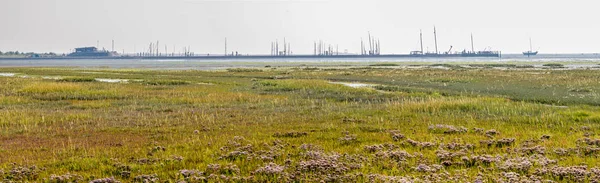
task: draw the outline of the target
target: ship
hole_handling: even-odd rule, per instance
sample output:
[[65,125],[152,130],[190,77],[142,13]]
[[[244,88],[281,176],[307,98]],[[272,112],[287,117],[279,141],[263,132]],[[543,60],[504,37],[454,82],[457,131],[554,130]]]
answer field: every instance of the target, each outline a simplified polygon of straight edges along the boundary
[[534,56],[538,54],[538,51],[533,51],[532,46],[532,42],[530,37],[529,41],[530,45],[530,50],[522,53],[524,54],[522,55],[528,56],[526,57]]
[[94,47],[83,47],[79,48],[75,48],[75,52],[69,54],[66,56],[73,57],[111,57],[118,56],[118,54],[117,53],[113,51],[113,52],[105,50],[98,50],[98,48]]
[[450,49],[448,51],[440,53],[438,50],[437,33],[435,26],[434,29],[435,52],[424,52],[423,47],[423,35],[421,30],[420,35],[420,50],[410,52],[410,56],[417,57],[501,57],[501,52],[499,51],[489,51],[491,50],[477,51],[475,50],[474,45],[473,35],[471,33],[471,51],[464,50],[461,52],[452,52],[453,46],[450,46]]
[[[476,51],[473,45],[473,37],[471,34],[471,50],[453,51],[453,46],[447,51],[438,51],[437,32],[434,26],[435,52],[423,51],[423,34],[421,30],[420,35],[420,50],[416,51],[412,51],[408,54],[381,54],[380,49],[380,44],[379,40],[373,41],[369,32],[369,51],[365,50],[364,44],[361,39],[361,54],[339,54],[337,51],[333,52],[331,47],[323,54],[316,52],[317,47],[315,42],[315,55],[301,55],[283,54],[279,54],[278,48],[278,44],[272,44],[272,55],[244,55],[240,54],[210,55],[195,55],[188,52],[181,55],[170,54],[160,55],[157,48],[155,53],[150,52],[133,54],[128,55],[124,54],[120,55],[117,52],[104,49],[100,50],[96,47],[85,47],[75,48],[73,52],[64,57],[52,57],[52,59],[78,59],[82,58],[95,59],[282,59],[286,58],[293,59],[318,59],[329,58],[342,59],[347,58],[351,59],[360,58],[448,58],[471,57],[501,57],[502,52],[498,51],[491,51],[489,48],[482,51]],[[151,43],[150,50],[154,50]],[[113,50],[114,50],[114,41],[113,43]]]
[[525,51],[527,52],[523,52],[523,55],[530,57],[528,56],[534,56],[538,54],[538,51],[532,52],[534,51]]

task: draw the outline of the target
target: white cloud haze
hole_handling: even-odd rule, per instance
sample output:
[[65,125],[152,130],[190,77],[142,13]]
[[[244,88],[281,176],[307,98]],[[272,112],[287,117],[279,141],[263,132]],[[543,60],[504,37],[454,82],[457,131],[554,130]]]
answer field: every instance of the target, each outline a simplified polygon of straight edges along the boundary
[[480,50],[488,47],[508,53],[517,53],[529,49],[528,37],[533,37],[535,48],[539,48],[542,53],[584,53],[600,52],[600,24],[596,23],[596,8],[600,3],[590,0],[557,1],[553,0],[505,0],[501,1],[481,0],[428,0],[410,1],[388,0],[173,0],[1,0],[0,5],[0,15],[2,22],[0,29],[0,51],[10,50],[64,53],[75,47],[96,45],[96,41],[100,40],[100,46],[110,50],[112,38],[116,43],[116,50],[130,52],[143,50],[152,41],[160,40],[161,45],[168,45],[169,51],[175,46],[179,52],[183,46],[190,46],[193,52],[223,54],[223,40],[227,36],[229,50],[247,54],[269,54],[271,40],[286,38],[292,45],[293,52],[312,54],[314,41],[320,39],[355,53],[360,51],[360,37],[366,39],[368,31],[380,39],[383,53],[407,53],[418,48],[418,31],[423,28],[425,47],[433,50],[433,25],[437,26],[440,51],[447,50],[452,44],[456,50],[470,49],[470,34],[474,33],[476,49]]

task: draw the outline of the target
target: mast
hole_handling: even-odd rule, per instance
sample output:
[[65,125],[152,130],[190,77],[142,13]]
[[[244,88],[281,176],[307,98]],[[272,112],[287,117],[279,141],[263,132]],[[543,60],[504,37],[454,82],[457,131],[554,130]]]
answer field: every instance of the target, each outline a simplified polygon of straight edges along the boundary
[[381,53],[381,46],[379,38],[377,41],[377,55],[380,55]]
[[474,46],[473,34],[471,32],[471,40],[472,52],[475,53]]
[[321,40],[320,40],[318,41],[317,42],[317,55],[321,55]]
[[364,55],[364,44],[362,38],[361,39],[361,55]]
[[529,40],[530,44],[530,52],[533,52],[532,45],[532,41],[530,36]]
[[423,37],[422,30],[420,30],[420,42],[421,54],[424,54],[423,45]]
[[313,49],[314,55],[317,55],[317,45],[316,41],[312,42],[315,44],[313,44],[313,48],[314,50]]
[[324,50],[323,45],[323,44],[322,40],[319,40],[318,51],[320,56],[321,55],[322,55]]
[[225,56],[227,56],[227,38],[225,38],[224,49]]
[[284,49],[283,54],[284,56],[287,55],[287,46],[286,39],[284,36],[284,42],[283,40],[284,44]]
[[375,48],[374,49],[374,55],[377,55],[378,54],[379,46],[378,40],[374,40],[375,47],[374,45]]
[[434,36],[435,46],[436,54],[440,53],[438,51],[437,34],[436,27],[434,25]]
[[151,42],[149,46],[149,49],[148,56],[153,56],[152,51],[153,53],[153,43]]
[[369,55],[372,55],[373,50],[372,46],[373,48],[372,40],[372,36],[371,38],[370,32],[368,32],[369,36]]
[[271,46],[270,53],[271,57],[273,54],[273,42],[271,42]]

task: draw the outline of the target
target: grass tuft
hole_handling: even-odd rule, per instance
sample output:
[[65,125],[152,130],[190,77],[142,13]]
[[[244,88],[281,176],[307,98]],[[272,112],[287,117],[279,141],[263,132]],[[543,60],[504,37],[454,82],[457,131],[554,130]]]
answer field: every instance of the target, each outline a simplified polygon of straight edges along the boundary
[[164,86],[173,86],[182,85],[186,85],[190,84],[190,82],[178,80],[151,80],[149,81],[142,81],[142,83],[147,85]]
[[96,82],[96,79],[95,78],[83,77],[69,77],[60,79],[56,80],[59,82]]

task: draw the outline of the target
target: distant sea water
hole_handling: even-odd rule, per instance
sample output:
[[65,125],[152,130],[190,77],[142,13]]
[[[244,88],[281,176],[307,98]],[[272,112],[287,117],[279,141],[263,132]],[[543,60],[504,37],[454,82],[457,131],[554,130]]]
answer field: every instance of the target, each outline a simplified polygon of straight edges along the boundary
[[561,63],[575,67],[586,67],[597,66],[600,61],[600,54],[542,54],[530,57],[523,56],[522,54],[506,54],[499,58],[470,58],[466,57],[458,58],[352,58],[298,59],[294,58],[284,59],[181,59],[142,59],[69,59],[65,60],[61,59],[46,59],[42,60],[30,59],[18,60],[4,59],[0,59],[0,67],[67,67],[90,68],[119,68],[173,70],[186,70],[190,69],[199,70],[215,70],[239,67],[263,67],[268,65],[273,66],[291,67],[296,66],[362,66],[381,62],[390,63],[406,64],[461,63],[524,63],[534,65],[540,65],[548,63]]

